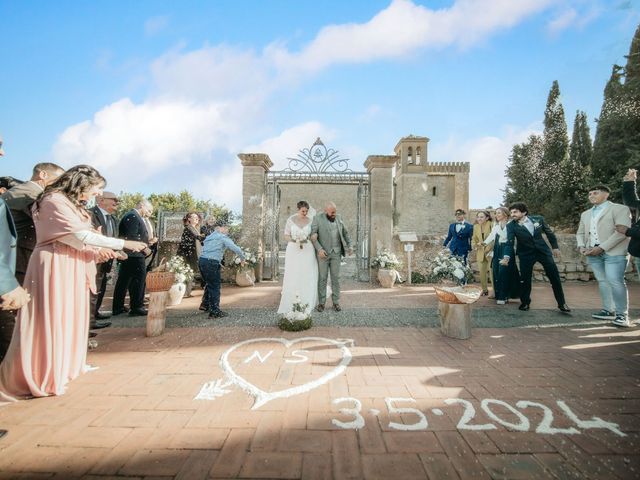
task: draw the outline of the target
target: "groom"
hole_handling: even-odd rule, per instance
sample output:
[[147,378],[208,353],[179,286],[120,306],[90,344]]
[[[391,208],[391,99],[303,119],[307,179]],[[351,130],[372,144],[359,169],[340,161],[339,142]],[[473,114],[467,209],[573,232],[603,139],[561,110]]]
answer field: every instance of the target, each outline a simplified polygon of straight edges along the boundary
[[331,274],[332,300],[334,308],[338,313],[341,309],[339,302],[340,298],[340,287],[339,278],[341,258],[347,254],[351,255],[353,251],[350,237],[340,216],[336,215],[336,205],[332,202],[328,202],[325,206],[324,212],[315,216],[311,226],[311,240],[316,250],[318,258],[318,304],[316,308],[318,312],[324,311],[327,291],[327,279],[329,270]]

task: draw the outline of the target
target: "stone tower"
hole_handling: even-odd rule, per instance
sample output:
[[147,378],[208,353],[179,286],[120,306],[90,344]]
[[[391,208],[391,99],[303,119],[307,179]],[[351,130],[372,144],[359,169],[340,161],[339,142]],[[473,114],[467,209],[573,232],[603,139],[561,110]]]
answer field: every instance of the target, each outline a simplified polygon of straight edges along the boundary
[[445,232],[452,219],[455,209],[460,208],[468,210],[469,162],[435,163],[428,163],[428,146],[429,138],[412,135],[400,139],[394,150],[397,160],[395,166],[394,190],[395,232],[409,231],[424,235]]

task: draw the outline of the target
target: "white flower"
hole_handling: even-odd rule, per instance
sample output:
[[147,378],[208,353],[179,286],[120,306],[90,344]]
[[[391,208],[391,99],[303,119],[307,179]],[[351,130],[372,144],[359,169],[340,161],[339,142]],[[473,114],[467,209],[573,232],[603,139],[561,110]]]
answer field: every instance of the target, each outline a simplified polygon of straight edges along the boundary
[[464,273],[461,269],[457,268],[453,271],[453,274],[456,278],[461,279],[465,278],[464,277]]
[[536,222],[532,225],[534,225],[534,228],[539,228],[540,226],[541,225],[537,222]]
[[185,275],[181,273],[177,273],[175,276],[175,282],[177,283],[181,283],[185,282],[186,278],[186,276]]

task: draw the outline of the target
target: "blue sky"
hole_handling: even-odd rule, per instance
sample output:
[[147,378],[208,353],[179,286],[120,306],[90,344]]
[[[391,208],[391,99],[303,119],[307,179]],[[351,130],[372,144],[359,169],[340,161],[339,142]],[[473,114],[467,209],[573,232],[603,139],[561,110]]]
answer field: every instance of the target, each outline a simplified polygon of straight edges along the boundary
[[429,161],[471,161],[471,207],[500,204],[504,168],[512,145],[541,130],[547,94],[553,80],[559,81],[570,131],[577,108],[587,112],[594,136],[604,88],[614,63],[622,64],[640,17],[640,0],[466,0],[268,1],[36,1],[0,0],[0,56],[4,65],[0,77],[0,131],[6,147],[0,174],[27,179],[35,162],[53,161],[67,167],[80,163],[94,164],[108,180],[110,190],[148,193],[185,190],[239,210],[241,203],[241,171],[237,152],[267,152],[279,170],[302,148],[310,146],[317,136],[351,160],[351,169],[360,170],[368,154],[390,154],[398,139],[409,134],[429,136]]

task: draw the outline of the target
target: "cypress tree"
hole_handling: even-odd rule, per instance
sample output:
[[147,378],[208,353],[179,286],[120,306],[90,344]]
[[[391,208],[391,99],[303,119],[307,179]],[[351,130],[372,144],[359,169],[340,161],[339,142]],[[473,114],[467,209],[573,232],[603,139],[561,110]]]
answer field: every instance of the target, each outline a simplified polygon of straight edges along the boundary
[[615,178],[619,165],[626,163],[624,159],[626,155],[624,144],[624,126],[620,114],[623,95],[622,91],[623,87],[622,81],[623,71],[622,66],[614,65],[610,78],[604,90],[604,98],[600,115],[598,119],[591,166],[595,183],[606,184],[613,188],[615,184]]
[[560,99],[560,91],[558,83],[556,79],[553,83],[548,96],[544,119],[544,130],[543,134],[544,146],[544,153],[540,165],[541,186],[548,194],[552,194],[560,190],[565,180],[562,176],[561,166],[567,162],[569,147],[569,141],[567,131],[567,126],[563,106]]
[[637,168],[640,164],[640,27],[639,25],[632,40],[626,64],[624,68],[614,64],[611,77],[605,88],[603,105],[598,123],[592,164],[592,168],[595,179],[600,183],[608,184],[612,189],[611,200],[620,201],[622,179],[628,168]]
[[532,212],[537,211],[544,202],[541,198],[540,179],[540,165],[544,150],[542,137],[538,135],[531,135],[527,141],[521,144],[514,145],[505,174],[507,181],[506,187],[504,191],[504,201],[507,206],[513,202],[520,201],[526,202]]
[[560,167],[560,176],[563,180],[562,184],[549,202],[547,212],[556,225],[563,227],[574,227],[578,225],[580,213],[587,207],[587,195],[591,180],[591,171],[590,166],[592,154],[592,143],[586,113],[578,111],[575,118],[571,143],[568,156]]

